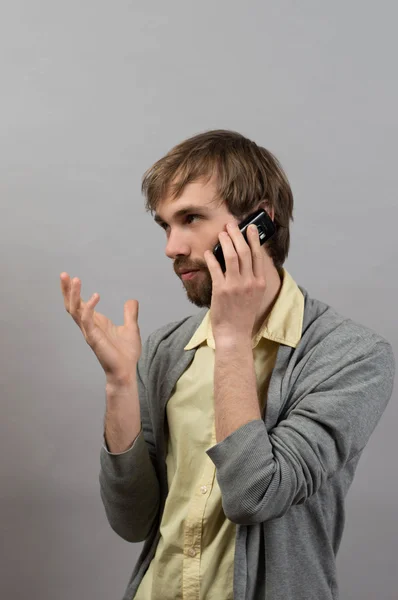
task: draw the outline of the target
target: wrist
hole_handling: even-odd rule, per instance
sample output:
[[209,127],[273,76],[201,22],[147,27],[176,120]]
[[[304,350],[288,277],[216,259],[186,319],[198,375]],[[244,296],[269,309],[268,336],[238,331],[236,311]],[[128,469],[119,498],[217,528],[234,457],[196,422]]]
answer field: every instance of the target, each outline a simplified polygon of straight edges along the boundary
[[237,335],[226,338],[227,337],[215,339],[215,349],[222,352],[240,352],[243,350],[248,349],[252,350],[252,339],[247,336],[235,336]]
[[137,388],[137,384],[132,381],[127,383],[127,380],[124,384],[120,383],[107,382],[105,391],[106,395],[107,404],[115,408],[119,406],[124,406],[129,405],[132,401],[131,399],[137,395],[138,395]]
[[106,389],[112,391],[118,391],[132,386],[136,379],[136,375],[134,370],[134,372],[128,375],[124,375],[116,376],[118,375],[110,376],[110,375],[106,377]]

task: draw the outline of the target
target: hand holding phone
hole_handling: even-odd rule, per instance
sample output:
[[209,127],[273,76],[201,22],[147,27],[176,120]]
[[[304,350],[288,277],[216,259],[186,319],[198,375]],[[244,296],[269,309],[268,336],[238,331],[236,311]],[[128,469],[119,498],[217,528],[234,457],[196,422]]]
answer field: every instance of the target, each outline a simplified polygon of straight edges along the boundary
[[[262,209],[259,209],[253,213],[239,224],[239,228],[247,244],[248,243],[247,236],[247,229],[250,224],[256,225],[258,230],[259,235],[260,245],[263,245],[266,241],[272,237],[276,230],[274,223],[266,211]],[[224,273],[226,270],[225,261],[221,245],[219,242],[212,251],[218,261]]]

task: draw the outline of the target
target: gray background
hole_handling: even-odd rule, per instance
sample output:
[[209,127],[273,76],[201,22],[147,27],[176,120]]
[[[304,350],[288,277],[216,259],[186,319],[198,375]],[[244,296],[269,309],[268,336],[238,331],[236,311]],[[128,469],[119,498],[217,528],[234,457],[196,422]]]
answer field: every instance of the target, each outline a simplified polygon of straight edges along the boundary
[[[296,197],[291,252],[285,267],[310,294],[388,338],[397,354],[396,300],[397,286],[397,136],[396,21],[398,13],[395,2],[286,2],[168,2],[3,0],[0,9],[1,136],[0,185],[1,298],[0,549],[0,597],[36,600],[121,599],[142,545],[125,543],[108,526],[100,499],[98,477],[105,399],[104,372],[71,317],[64,310],[58,275],[63,271],[81,278],[83,299],[98,291],[101,297],[98,309],[119,324],[123,319],[123,302],[132,297],[140,302],[139,321],[143,340],[157,327],[200,310],[189,303],[165,253],[165,236],[145,211],[139,187],[145,169],[182,139],[211,128],[236,129],[277,154],[287,173]],[[347,525],[337,561],[342,600],[396,600],[398,585],[397,397],[396,392],[363,454],[347,500]]]

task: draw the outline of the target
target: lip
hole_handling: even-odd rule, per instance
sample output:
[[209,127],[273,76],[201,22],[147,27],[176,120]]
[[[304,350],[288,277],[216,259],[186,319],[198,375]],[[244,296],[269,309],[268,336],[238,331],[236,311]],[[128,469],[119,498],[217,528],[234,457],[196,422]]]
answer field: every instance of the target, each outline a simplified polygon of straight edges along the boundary
[[200,270],[192,270],[194,271],[184,272],[186,273],[181,273],[181,278],[184,280],[188,279],[192,279],[196,274]]

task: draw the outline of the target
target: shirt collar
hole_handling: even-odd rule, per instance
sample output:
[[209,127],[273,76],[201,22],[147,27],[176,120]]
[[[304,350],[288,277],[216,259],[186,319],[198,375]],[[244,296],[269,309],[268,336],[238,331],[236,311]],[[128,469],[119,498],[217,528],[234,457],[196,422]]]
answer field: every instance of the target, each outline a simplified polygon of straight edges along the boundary
[[[304,314],[304,296],[296,283],[286,269],[282,268],[282,285],[275,303],[260,329],[252,341],[253,348],[257,345],[262,337],[295,348],[298,344],[301,338],[302,329]],[[209,347],[215,349],[215,344],[211,326],[210,309],[209,309],[199,326],[183,350],[190,350],[199,346],[206,341]]]

